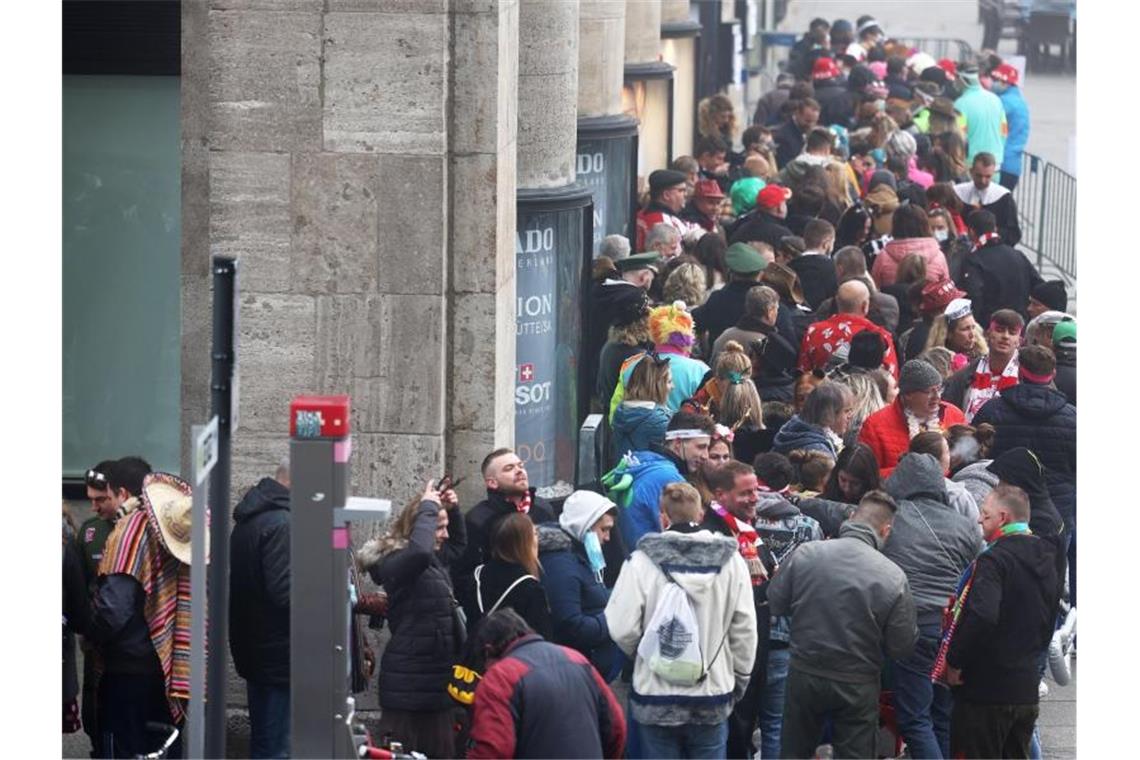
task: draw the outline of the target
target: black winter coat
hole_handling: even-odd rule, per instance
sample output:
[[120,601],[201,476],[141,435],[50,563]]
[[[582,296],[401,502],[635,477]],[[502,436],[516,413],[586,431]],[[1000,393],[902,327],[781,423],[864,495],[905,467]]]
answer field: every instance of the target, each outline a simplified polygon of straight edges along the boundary
[[82,558],[78,546],[72,537],[62,543],[62,610],[63,616],[62,639],[63,669],[63,700],[68,701],[75,698],[79,691],[75,638],[75,633],[86,634],[89,625],[90,609]]
[[[466,609],[468,629],[472,630],[481,618],[489,613],[499,599],[516,580],[528,574],[522,566],[492,558],[478,570],[477,596],[482,602],[482,610],[476,605]],[[549,605],[540,577],[525,578],[509,592],[500,604],[498,609],[510,608],[523,618],[534,631],[546,638],[553,636]]]
[[779,168],[783,168],[803,151],[805,140],[803,130],[790,118],[772,132],[773,139],[776,144],[776,157]]
[[1073,526],[1076,508],[1076,469],[1077,463],[1076,410],[1060,391],[1048,386],[1023,382],[1002,391],[978,410],[971,424],[976,426],[987,421],[997,429],[990,454],[995,458],[1017,446],[1032,450],[1045,468],[1045,482],[1053,502],[1069,529]]
[[139,581],[129,574],[117,573],[98,577],[88,633],[90,639],[98,645],[103,661],[103,673],[108,674],[162,675],[161,664],[149,634],[149,628],[143,612],[145,592]]
[[773,250],[777,249],[782,238],[793,234],[783,221],[783,220],[763,211],[757,211],[745,222],[734,227],[730,233],[729,243],[760,241],[767,243],[772,246]]
[[1000,539],[978,557],[972,584],[956,631],[947,654],[947,664],[962,670],[963,685],[953,688],[955,699],[973,703],[1007,705],[1038,704],[1038,658],[1050,641],[1058,605],[1056,572],[1047,544],[1035,535],[1014,535]]
[[1054,383],[1058,390],[1064,394],[1068,402],[1075,407],[1077,398],[1076,346],[1069,343],[1054,347],[1056,358],[1056,375]]
[[846,128],[850,126],[855,110],[855,101],[853,95],[848,88],[844,77],[818,81],[814,83],[814,98],[820,105],[819,125],[824,126],[838,125]]
[[[461,580],[474,590],[472,575],[474,568],[490,560],[491,538],[498,523],[504,518],[517,511],[516,507],[505,498],[501,492],[488,490],[487,497],[465,514],[463,519],[466,542],[464,550],[458,558],[448,564],[458,587]],[[528,514],[535,525],[556,521],[554,509],[548,501],[536,495],[535,488],[530,488],[531,506]],[[463,599],[465,607],[469,599]]]
[[265,684],[288,686],[290,670],[290,490],[273,478],[264,478],[247,492],[234,511],[235,524],[230,539],[229,641],[235,667],[241,678]]
[[835,296],[838,286],[836,268],[829,255],[811,255],[801,255],[791,261],[788,266],[796,272],[799,278],[808,307],[814,311],[819,308],[824,301]]
[[406,546],[388,552],[369,569],[372,580],[383,586],[389,597],[387,621],[392,634],[380,660],[379,699],[382,709],[417,711],[442,711],[455,704],[446,691],[452,667],[460,655],[464,633],[459,622],[448,572],[434,549],[434,539],[440,504],[424,500],[419,504],[410,538]]
[[707,345],[711,347],[724,331],[737,324],[744,313],[745,302],[748,292],[759,282],[734,280],[728,283],[721,289],[711,293],[705,303],[693,309],[694,328],[697,335],[708,332]]
[[1043,278],[1024,254],[999,241],[992,241],[984,247],[967,255],[964,261],[961,286],[971,300],[975,319],[980,325],[988,325],[993,312],[1003,308],[1014,309],[1026,320],[1028,301],[1032,288],[1043,282]]

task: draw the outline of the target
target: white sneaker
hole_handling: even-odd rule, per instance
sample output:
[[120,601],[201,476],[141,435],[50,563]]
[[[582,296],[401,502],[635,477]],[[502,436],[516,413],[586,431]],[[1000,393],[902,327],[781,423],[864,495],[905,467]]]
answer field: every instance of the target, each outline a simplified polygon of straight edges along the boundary
[[1063,623],[1059,630],[1062,636],[1062,641],[1065,651],[1068,652],[1074,636],[1076,632],[1077,614],[1076,608],[1072,606],[1067,613]]
[[1061,686],[1068,685],[1071,679],[1071,670],[1068,656],[1065,650],[1064,642],[1063,629],[1057,629],[1049,645],[1048,658],[1049,671],[1054,681]]
[[1049,692],[1049,688],[1044,678],[1039,683],[1039,688],[1038,692],[1040,700],[1047,696]]

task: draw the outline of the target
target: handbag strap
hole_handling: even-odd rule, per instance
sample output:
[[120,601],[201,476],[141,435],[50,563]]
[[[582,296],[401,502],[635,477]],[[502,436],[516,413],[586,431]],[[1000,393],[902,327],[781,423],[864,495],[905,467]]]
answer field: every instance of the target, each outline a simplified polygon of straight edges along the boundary
[[476,600],[481,614],[488,616],[496,611],[502,603],[507,597],[519,584],[528,579],[538,582],[538,579],[529,574],[525,574],[515,579],[500,596],[489,611],[485,611],[481,593],[481,586],[480,577],[483,566],[481,565],[475,569],[474,574],[477,588],[476,591]]
[[[713,656],[702,669],[702,672],[696,683],[701,683],[707,678],[712,666],[716,661],[722,651],[731,627],[731,618],[728,625],[726,625],[720,642]],[[688,594],[683,587],[678,584],[669,571],[663,567],[659,568],[665,576],[668,582],[679,587],[688,599]],[[728,609],[734,610],[736,598]],[[737,597],[740,593],[738,589]]]

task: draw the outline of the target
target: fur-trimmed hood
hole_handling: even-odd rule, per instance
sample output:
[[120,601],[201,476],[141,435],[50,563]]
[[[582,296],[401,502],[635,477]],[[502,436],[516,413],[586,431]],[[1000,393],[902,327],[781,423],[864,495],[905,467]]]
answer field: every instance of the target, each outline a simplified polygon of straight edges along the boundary
[[669,531],[645,534],[638,542],[637,549],[645,554],[658,568],[672,576],[673,580],[691,596],[699,595],[715,582],[717,576],[738,550],[735,539],[705,530],[688,533]]
[[538,545],[540,554],[548,552],[563,551],[571,551],[576,541],[560,525],[551,523],[537,525]]

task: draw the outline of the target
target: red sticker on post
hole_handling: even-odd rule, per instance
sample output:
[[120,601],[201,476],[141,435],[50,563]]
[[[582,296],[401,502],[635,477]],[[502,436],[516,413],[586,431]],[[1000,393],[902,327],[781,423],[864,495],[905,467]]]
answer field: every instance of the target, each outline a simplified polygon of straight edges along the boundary
[[349,531],[347,527],[334,527],[332,535],[332,547],[335,549],[347,549],[349,544]]
[[314,438],[345,438],[349,435],[350,399],[346,394],[340,396],[300,396],[294,399],[290,406],[290,435],[295,438],[309,439]]

